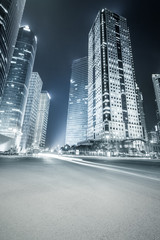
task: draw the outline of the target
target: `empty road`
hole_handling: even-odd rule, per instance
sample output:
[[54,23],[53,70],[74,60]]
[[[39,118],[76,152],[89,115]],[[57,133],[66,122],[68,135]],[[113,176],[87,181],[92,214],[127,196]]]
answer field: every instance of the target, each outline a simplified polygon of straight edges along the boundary
[[99,158],[80,158],[80,159],[58,156],[46,156],[35,157],[0,157],[0,240],[160,240],[160,161],[130,160],[106,160]]

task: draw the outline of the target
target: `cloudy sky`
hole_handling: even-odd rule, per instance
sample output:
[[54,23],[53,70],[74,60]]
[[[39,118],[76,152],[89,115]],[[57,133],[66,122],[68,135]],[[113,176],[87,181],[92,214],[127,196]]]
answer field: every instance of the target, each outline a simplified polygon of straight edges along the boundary
[[22,24],[28,24],[38,37],[38,46],[35,64],[34,71],[38,71],[43,81],[43,89],[48,90],[52,97],[49,118],[47,138],[47,145],[50,146],[59,144],[63,144],[65,134],[69,88],[72,61],[87,55],[87,51],[88,33],[95,18],[99,10],[103,8],[107,8],[112,11],[127,18],[130,30],[133,54],[137,81],[144,97],[144,106],[148,130],[151,130],[156,122],[156,116],[155,112],[156,106],[155,102],[151,76],[152,73],[160,73],[160,26],[159,1],[129,0],[87,0],[83,1],[69,0],[26,0],[26,5]]

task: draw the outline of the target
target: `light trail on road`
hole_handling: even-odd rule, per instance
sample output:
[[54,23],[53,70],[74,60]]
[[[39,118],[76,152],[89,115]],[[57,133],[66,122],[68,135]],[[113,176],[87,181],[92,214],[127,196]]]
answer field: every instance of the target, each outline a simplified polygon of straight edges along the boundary
[[[80,157],[80,159],[54,155],[33,157],[0,157],[0,240],[29,240],[33,239],[42,240],[120,240],[147,240],[158,239],[160,235],[160,230],[159,226],[160,220],[160,182],[154,179],[154,175],[148,176],[146,172],[156,175],[160,168],[159,164],[155,163],[141,163],[137,161],[131,164],[126,159],[124,167],[119,164],[124,164],[123,160],[117,161],[109,161],[105,164],[98,163],[98,159],[90,159],[87,163],[84,157]],[[143,170],[146,176],[141,177]]]
[[[142,178],[146,178],[146,179],[160,182],[160,178],[155,177],[151,177],[144,174],[148,173],[147,171],[137,170],[136,168],[136,171],[141,171],[142,174],[136,173],[134,173],[126,170],[132,170],[132,168],[120,167],[118,167],[110,165],[104,166],[104,164],[99,164],[92,162],[88,162],[80,158],[76,158],[63,156],[52,154],[45,154],[41,153],[43,154],[39,154],[39,156],[44,157],[46,157],[45,161],[48,163],[52,163],[51,161],[47,159],[47,157],[54,158],[61,160],[66,161],[77,164],[89,167],[112,171],[116,173],[128,174],[129,175]],[[120,168],[122,169],[119,169]]]

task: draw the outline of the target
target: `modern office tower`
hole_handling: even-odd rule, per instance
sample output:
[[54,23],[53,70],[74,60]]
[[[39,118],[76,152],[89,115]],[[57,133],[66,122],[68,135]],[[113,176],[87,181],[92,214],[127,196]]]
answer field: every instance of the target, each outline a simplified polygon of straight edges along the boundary
[[28,92],[29,82],[31,75],[35,57],[37,45],[37,40],[34,34],[28,26],[26,27],[21,27],[19,30],[18,36],[9,71],[4,87],[0,108],[0,132],[1,134],[15,139],[16,146],[18,147],[20,140],[24,115],[26,104]]
[[88,68],[87,57],[83,57],[74,61],[73,60],[71,77],[70,84],[69,100],[68,107],[67,125],[66,132],[66,144],[73,145],[77,144],[78,142],[85,141],[87,138],[87,115],[88,107],[87,109],[88,89]]
[[152,79],[155,93],[157,106],[157,116],[160,121],[160,74],[152,74]]
[[26,0],[1,0],[0,3],[0,96],[2,95],[4,84],[8,73],[11,60],[18,33],[25,4]]
[[157,106],[157,122],[158,134],[159,142],[160,140],[160,74],[152,74],[152,78],[155,94]]
[[42,91],[40,97],[39,101],[38,110],[35,127],[34,142],[34,147],[37,148],[44,148],[45,146],[46,137],[47,129],[48,117],[49,113],[50,101],[51,98],[48,92],[46,91]]
[[139,88],[136,82],[136,86],[137,102],[138,106],[139,120],[142,126],[143,134],[145,140],[148,141],[148,137],[146,125],[144,110],[143,103],[143,97],[142,93]]
[[93,24],[89,33],[88,66],[89,70],[88,71],[88,139],[106,139],[115,140],[144,138],[141,124],[139,118],[136,93],[135,84],[135,77],[129,30],[128,28],[126,19],[106,9],[102,9],[98,14]]
[[38,73],[37,72],[33,72],[30,79],[29,86],[29,90],[28,94],[27,101],[24,118],[22,129],[22,135],[21,142],[20,147],[21,145],[21,151],[25,153],[26,149],[30,148],[33,146],[34,142],[35,127],[38,109],[38,108],[40,97],[42,86],[43,83]]

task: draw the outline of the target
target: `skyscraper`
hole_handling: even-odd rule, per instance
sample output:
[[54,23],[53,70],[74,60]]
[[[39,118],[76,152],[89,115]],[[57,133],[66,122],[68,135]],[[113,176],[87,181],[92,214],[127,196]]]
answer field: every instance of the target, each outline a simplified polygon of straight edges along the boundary
[[93,24],[89,33],[88,58],[88,137],[90,139],[112,139],[119,140],[129,138],[143,138],[143,133],[141,124],[139,118],[135,85],[135,77],[132,54],[129,30],[128,28],[126,19],[106,9],[102,9],[98,14]]
[[48,117],[49,113],[50,101],[51,98],[48,92],[46,91],[42,91],[40,95],[39,103],[38,107],[38,111],[36,121],[35,127],[34,142],[34,147],[38,147],[44,148],[45,146],[46,137],[47,129]]
[[157,106],[157,126],[159,142],[160,140],[160,74],[152,74],[152,80],[154,88],[156,100]]
[[76,144],[81,141],[85,141],[87,138],[87,120],[88,110],[87,106],[88,92],[88,68],[87,57],[84,57],[73,61],[72,67],[72,71],[70,83],[69,101],[68,106],[67,126],[66,131],[66,144],[72,145]]
[[34,34],[29,27],[21,27],[19,30],[18,36],[9,71],[4,87],[4,90],[0,107],[0,133],[4,135],[15,139],[16,146],[18,146],[20,139],[25,108],[27,99],[29,83],[34,62],[37,45],[37,40]]
[[12,56],[18,32],[22,17],[25,4],[26,0],[1,0],[0,3],[0,97],[2,94],[4,85],[9,69],[10,63]]
[[137,100],[138,106],[139,120],[142,126],[143,134],[145,140],[148,141],[147,127],[146,126],[145,116],[143,104],[143,97],[142,93],[139,88],[137,84],[136,83],[136,88]]
[[30,148],[33,146],[34,142],[35,127],[38,110],[38,108],[40,97],[42,87],[43,83],[38,73],[37,72],[33,72],[30,79],[29,86],[29,90],[28,94],[27,101],[24,118],[22,129],[22,135],[21,142],[20,147],[21,145],[21,150],[24,151],[28,148]]
[[157,106],[157,116],[160,121],[160,74],[152,74],[152,80],[155,93],[156,100]]

